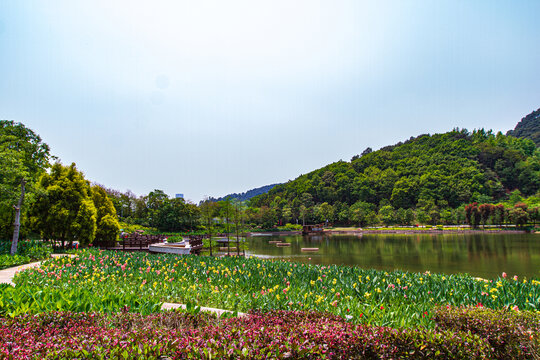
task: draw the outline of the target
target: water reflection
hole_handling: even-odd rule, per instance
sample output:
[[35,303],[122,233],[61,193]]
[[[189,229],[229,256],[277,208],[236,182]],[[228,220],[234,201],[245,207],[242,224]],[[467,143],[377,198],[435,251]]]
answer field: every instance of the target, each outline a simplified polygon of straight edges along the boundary
[[[540,277],[540,234],[414,234],[410,235],[396,234],[367,234],[359,236],[348,235],[282,236],[255,237],[249,238],[249,249],[248,254],[290,258],[299,261],[309,262],[317,264],[344,264],[390,271],[397,269],[418,272],[430,271],[440,273],[464,273],[487,278],[492,278],[505,272],[511,275],[534,277]],[[277,247],[267,242],[278,240],[291,243],[291,247]],[[318,252],[302,252],[300,248],[315,247],[319,248]]]

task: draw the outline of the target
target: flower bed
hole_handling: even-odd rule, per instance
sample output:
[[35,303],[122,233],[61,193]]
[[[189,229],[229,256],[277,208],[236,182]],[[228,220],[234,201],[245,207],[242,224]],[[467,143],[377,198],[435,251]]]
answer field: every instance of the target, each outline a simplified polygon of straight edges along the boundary
[[154,359],[165,356],[171,359],[204,358],[266,359],[270,358],[313,359],[437,358],[442,359],[476,359],[493,358],[493,353],[487,341],[473,334],[421,329],[395,329],[365,325],[354,325],[338,317],[322,313],[276,311],[267,313],[253,313],[243,318],[217,319],[205,314],[193,315],[172,312],[148,316],[125,313],[108,316],[102,314],[72,313],[44,313],[37,316],[21,316],[14,319],[0,318],[0,356],[14,359],[37,358],[72,359],[103,359],[108,358],[135,359]]
[[162,301],[193,304],[241,311],[258,310],[313,310],[332,313],[343,317],[350,316],[353,322],[393,327],[434,326],[432,318],[434,308],[438,305],[460,306],[481,304],[490,308],[513,308],[540,311],[540,282],[535,279],[502,278],[486,281],[463,275],[446,275],[411,273],[396,271],[390,273],[343,266],[319,266],[283,261],[239,258],[185,257],[100,251],[81,251],[78,258],[62,258],[45,262],[41,268],[28,270],[16,276],[14,282],[18,285],[13,289],[0,291],[0,313],[16,316],[21,313],[57,310],[114,312],[126,305],[131,306],[133,311],[147,314],[158,310]]

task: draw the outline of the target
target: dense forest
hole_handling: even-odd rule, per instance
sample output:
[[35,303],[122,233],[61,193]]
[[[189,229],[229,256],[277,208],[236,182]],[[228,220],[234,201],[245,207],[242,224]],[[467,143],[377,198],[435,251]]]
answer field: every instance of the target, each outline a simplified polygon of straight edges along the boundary
[[360,155],[353,157],[350,162],[340,161],[303,175],[294,180],[274,187],[270,192],[253,198],[250,202],[251,207],[273,209],[279,220],[287,221],[300,218],[304,221],[326,221],[345,223],[372,224],[377,222],[386,223],[437,223],[442,220],[448,223],[460,223],[458,215],[454,210],[460,208],[461,215],[465,205],[473,202],[484,203],[495,203],[505,201],[513,191],[526,197],[536,195],[540,188],[540,151],[532,141],[483,130],[469,132],[465,129],[455,129],[447,133],[431,135],[421,135],[401,143],[374,151],[367,149]]
[[536,146],[540,146],[540,108],[525,117],[518,123],[514,130],[507,131],[507,135],[522,138],[526,138],[530,139],[535,142]]

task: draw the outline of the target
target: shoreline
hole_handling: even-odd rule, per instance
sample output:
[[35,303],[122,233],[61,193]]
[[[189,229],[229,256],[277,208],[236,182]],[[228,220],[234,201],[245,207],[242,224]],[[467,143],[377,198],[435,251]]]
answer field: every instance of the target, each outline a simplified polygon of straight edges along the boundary
[[[524,234],[529,233],[525,230],[493,229],[446,229],[442,230],[434,229],[419,229],[417,230],[413,229],[393,230],[361,229],[339,230],[327,229],[320,233],[314,233],[309,235],[352,235],[375,234],[456,234]],[[298,231],[287,231],[265,232],[256,232],[246,233],[246,237],[284,236],[282,235],[302,235],[302,231],[296,230]]]

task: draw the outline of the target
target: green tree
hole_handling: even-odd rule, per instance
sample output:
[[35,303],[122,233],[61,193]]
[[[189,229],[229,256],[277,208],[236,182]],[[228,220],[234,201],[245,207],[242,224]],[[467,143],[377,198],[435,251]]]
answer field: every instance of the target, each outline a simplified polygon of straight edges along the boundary
[[390,205],[385,205],[380,208],[378,214],[380,220],[384,225],[388,225],[392,224],[396,222],[396,218],[394,208]]
[[[22,124],[11,121],[1,120],[0,125],[0,238],[8,238],[11,231],[12,233],[11,253],[14,254],[17,250],[18,241],[21,223],[21,214],[25,215],[27,211],[22,208],[26,193],[26,203],[32,203],[34,196],[34,186],[44,170],[50,166],[49,161],[51,157],[49,148],[36,133]],[[23,233],[28,231],[23,229]]]
[[71,246],[74,240],[78,240],[83,245],[88,245],[94,240],[96,232],[97,212],[91,197],[91,191],[89,182],[85,180],[83,174],[77,170],[74,162],[69,167],[65,167],[59,163],[54,163],[49,174],[43,174],[39,182],[40,192],[37,197],[32,213],[35,226],[45,240],[61,241],[62,247],[68,242]]
[[116,210],[111,199],[107,195],[106,191],[100,186],[96,185],[91,187],[92,200],[96,209],[96,224],[95,243],[107,246],[111,246],[115,244],[119,231],[120,226],[117,217]]
[[333,222],[334,214],[334,207],[328,203],[324,202],[319,206],[318,211],[319,217],[322,221],[326,221]]
[[260,222],[263,228],[269,229],[275,227],[277,220],[277,218],[274,210],[266,206],[262,206],[259,210],[259,212]]
[[287,205],[286,204],[283,208],[282,213],[283,220],[287,223],[291,222],[292,218],[293,218],[293,214],[291,206]]
[[520,227],[524,225],[528,222],[529,218],[527,211],[527,205],[526,205],[522,203],[519,203],[514,206],[514,208],[509,211],[509,215],[514,224],[518,227]]
[[416,213],[416,217],[417,221],[421,224],[427,224],[432,220],[428,213],[425,210],[421,209],[417,209]]
[[376,222],[376,218],[375,207],[374,205],[366,202],[358,201],[352,205],[349,209],[349,216],[352,222],[359,224],[361,227],[373,224]]

